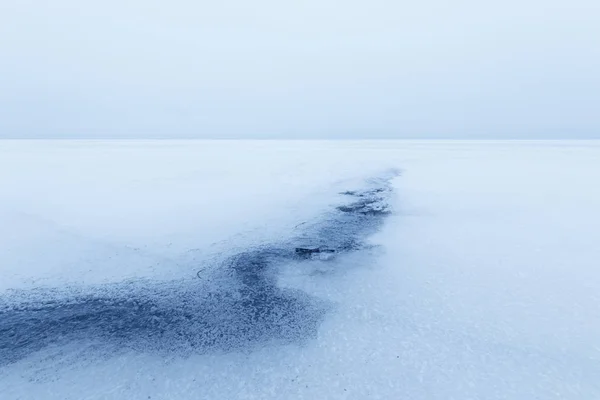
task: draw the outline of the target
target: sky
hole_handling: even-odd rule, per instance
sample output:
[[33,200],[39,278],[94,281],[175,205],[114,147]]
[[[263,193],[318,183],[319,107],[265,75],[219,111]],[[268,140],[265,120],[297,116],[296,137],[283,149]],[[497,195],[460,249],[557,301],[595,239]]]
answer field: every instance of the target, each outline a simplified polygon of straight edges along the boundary
[[260,0],[251,1],[233,0],[94,0],[1,0],[0,5],[0,138],[262,138],[343,139],[382,138],[541,139],[600,138],[600,2],[596,0],[413,1],[385,0],[304,0],[300,1]]

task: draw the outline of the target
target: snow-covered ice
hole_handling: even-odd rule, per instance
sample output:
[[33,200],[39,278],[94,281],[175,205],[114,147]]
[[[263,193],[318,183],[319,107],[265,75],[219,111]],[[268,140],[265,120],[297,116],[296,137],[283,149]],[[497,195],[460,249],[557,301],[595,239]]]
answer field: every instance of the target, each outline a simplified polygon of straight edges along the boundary
[[[0,355],[0,399],[304,399],[554,399],[600,399],[600,141],[585,141],[0,141]],[[143,329],[126,331],[147,314],[157,320]],[[322,247],[323,252],[295,258],[295,246],[311,249]],[[28,302],[44,303],[44,314],[26,314]],[[78,314],[74,338],[62,324]],[[189,346],[192,337],[211,338],[211,345]],[[267,291],[260,300],[246,289],[259,286]],[[269,309],[250,321],[245,319],[252,309]],[[30,331],[14,321],[30,316]],[[40,323],[49,323],[44,335],[35,332]],[[164,317],[164,310],[176,311],[177,320]],[[248,265],[262,269],[256,277]],[[184,324],[186,317],[201,325]],[[215,291],[223,297],[205,297]]]

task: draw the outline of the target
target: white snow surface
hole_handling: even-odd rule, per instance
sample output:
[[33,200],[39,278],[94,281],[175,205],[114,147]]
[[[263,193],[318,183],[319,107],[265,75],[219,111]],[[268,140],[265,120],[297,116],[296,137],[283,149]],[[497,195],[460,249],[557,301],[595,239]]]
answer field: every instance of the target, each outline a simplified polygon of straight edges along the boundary
[[50,356],[45,349],[16,362],[0,366],[0,399],[543,399],[600,399],[600,141],[0,141],[0,298],[18,289],[77,287],[135,279],[169,280],[193,276],[203,263],[260,243],[288,236],[302,222],[318,217],[340,203],[340,192],[358,187],[366,180],[396,168],[403,172],[392,180],[394,213],[370,240],[379,251],[354,253],[340,260],[327,274],[284,268],[278,277],[279,282],[335,304],[320,326],[317,337],[300,344],[270,345],[250,350],[169,356],[135,351],[89,357],[75,349]]

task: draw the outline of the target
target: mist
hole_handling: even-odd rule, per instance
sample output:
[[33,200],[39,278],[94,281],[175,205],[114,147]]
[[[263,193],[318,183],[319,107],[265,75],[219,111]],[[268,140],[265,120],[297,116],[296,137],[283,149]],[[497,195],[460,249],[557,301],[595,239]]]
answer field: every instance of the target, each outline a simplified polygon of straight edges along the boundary
[[4,0],[0,6],[0,138],[303,138],[307,139],[376,138],[521,138],[525,139],[570,138],[600,138],[600,120],[597,115],[600,104],[600,5],[594,0],[556,1],[531,0],[494,2],[425,0],[420,2],[312,0],[297,2],[231,0],[215,2],[183,0],[164,2],[153,0],[107,0],[103,2]]

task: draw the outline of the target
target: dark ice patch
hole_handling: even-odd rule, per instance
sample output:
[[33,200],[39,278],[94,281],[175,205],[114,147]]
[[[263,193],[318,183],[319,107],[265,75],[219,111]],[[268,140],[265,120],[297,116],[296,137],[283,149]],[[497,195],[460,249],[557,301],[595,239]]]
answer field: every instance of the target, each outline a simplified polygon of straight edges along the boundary
[[12,363],[48,346],[80,341],[105,343],[105,349],[124,349],[182,354],[243,350],[270,344],[302,343],[315,337],[329,307],[327,303],[298,290],[284,289],[277,285],[278,268],[293,261],[299,269],[305,263],[313,262],[313,256],[326,254],[329,261],[343,254],[365,248],[365,239],[378,229],[389,212],[388,198],[391,190],[387,180],[377,180],[365,190],[343,192],[356,201],[338,207],[316,221],[303,223],[301,233],[286,240],[253,248],[228,256],[214,268],[199,270],[197,279],[160,282],[144,280],[76,289],[42,289],[16,292],[0,298],[0,365]]

